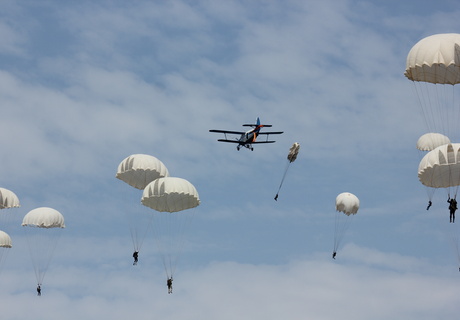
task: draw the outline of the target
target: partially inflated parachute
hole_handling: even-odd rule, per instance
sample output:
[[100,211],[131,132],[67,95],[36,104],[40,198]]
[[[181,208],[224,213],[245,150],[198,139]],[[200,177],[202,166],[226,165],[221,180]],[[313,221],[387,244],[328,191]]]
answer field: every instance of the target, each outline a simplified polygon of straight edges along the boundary
[[279,194],[281,188],[284,182],[286,175],[291,163],[295,161],[297,158],[300,148],[300,144],[296,142],[290,147],[287,157],[288,162],[287,164],[280,184],[278,190],[277,194],[275,196],[275,201],[277,201]]
[[52,208],[46,207],[40,207],[30,211],[24,216],[22,224],[25,228],[27,232],[27,238],[38,285],[41,285],[48,269],[49,264],[55,250],[60,234],[61,229],[65,228],[64,216],[58,211]]
[[160,252],[168,279],[172,278],[177,264],[177,260],[181,253],[184,242],[184,232],[190,222],[194,210],[187,210],[197,207],[200,203],[199,195],[195,187],[188,181],[184,179],[175,177],[165,177],[154,180],[145,189],[141,201],[143,205],[155,210],[153,211],[154,217],[153,224],[154,236]]
[[334,241],[334,247],[333,256],[334,258],[346,232],[352,220],[350,219],[355,215],[356,215],[359,209],[360,203],[359,199],[353,193],[345,192],[338,195],[335,202],[336,210],[335,220]]

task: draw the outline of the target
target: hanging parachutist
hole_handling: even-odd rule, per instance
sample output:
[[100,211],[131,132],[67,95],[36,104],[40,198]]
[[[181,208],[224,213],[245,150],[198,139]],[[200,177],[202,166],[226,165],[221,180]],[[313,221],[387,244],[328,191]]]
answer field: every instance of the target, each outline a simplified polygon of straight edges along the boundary
[[278,197],[278,192],[274,198],[275,201],[277,201]]
[[457,202],[455,198],[451,199],[450,200],[450,195],[447,201],[449,203],[450,219],[450,223],[454,223],[455,221],[455,212],[457,209]]
[[337,253],[336,252],[335,250],[332,255],[332,258],[335,259]]
[[426,210],[430,210],[429,209],[432,205],[432,201],[430,200],[429,199],[428,205],[426,209]]
[[137,265],[138,261],[138,251],[134,251],[133,256],[134,260],[133,265]]
[[36,290],[37,290],[37,295],[40,296],[41,296],[41,287],[39,283]]
[[168,294],[171,294],[172,292],[172,285],[173,279],[171,276],[169,279],[168,277],[167,284],[168,290]]

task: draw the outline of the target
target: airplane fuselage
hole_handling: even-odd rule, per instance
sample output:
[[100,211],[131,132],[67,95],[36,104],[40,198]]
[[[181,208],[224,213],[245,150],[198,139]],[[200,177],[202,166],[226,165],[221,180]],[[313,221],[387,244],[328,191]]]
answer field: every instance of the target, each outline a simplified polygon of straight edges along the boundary
[[239,140],[239,144],[237,148],[239,150],[241,146],[243,146],[249,149],[253,150],[252,143],[256,141],[257,137],[261,127],[259,126],[242,134]]

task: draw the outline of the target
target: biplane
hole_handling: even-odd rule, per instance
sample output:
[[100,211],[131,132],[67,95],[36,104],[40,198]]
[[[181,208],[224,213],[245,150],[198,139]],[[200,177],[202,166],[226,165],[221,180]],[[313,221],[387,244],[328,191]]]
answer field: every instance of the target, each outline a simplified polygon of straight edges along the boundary
[[[261,128],[266,127],[272,127],[272,125],[265,125],[260,123],[260,120],[258,116],[255,124],[244,124],[241,126],[252,127],[252,129],[245,132],[240,131],[218,130],[209,130],[209,132],[218,133],[223,133],[225,138],[223,139],[219,139],[216,141],[231,143],[237,143],[237,150],[240,150],[241,147],[245,147],[253,151],[253,144],[275,143],[275,141],[269,140],[269,135],[280,134],[284,133],[282,131],[274,132],[260,132]],[[239,135],[239,137],[234,139],[228,139],[226,134],[233,135]],[[258,141],[257,138],[261,135],[266,135],[266,140]]]

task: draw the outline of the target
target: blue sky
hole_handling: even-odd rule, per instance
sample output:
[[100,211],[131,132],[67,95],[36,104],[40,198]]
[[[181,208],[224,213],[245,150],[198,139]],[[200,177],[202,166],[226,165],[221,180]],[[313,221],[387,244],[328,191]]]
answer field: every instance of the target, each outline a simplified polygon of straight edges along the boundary
[[[186,319],[362,319],[452,319],[457,316],[460,291],[458,261],[450,244],[446,192],[437,192],[432,209],[426,212],[427,194],[416,177],[420,156],[414,144],[426,130],[411,83],[403,76],[407,53],[415,43],[427,35],[459,31],[457,1],[376,1],[168,1],[99,1],[1,1],[0,5],[0,149],[0,186],[16,192],[22,207],[11,210],[12,222],[3,228],[14,241],[0,274],[3,319],[85,319],[89,318]],[[114,177],[119,163],[130,154],[148,153],[163,161],[172,176],[188,179],[200,193],[201,205],[193,210],[194,218],[185,235],[186,244],[175,276],[173,295],[167,295],[164,272],[151,234],[145,241],[137,268],[132,266],[132,246],[125,213],[138,210],[141,194]],[[40,299],[35,294],[36,282],[24,231],[19,225],[27,212],[42,205],[55,208],[65,216],[66,224],[47,273]],[[208,129],[238,130],[258,118],[284,132],[273,145],[256,145],[253,152],[215,141],[221,137]],[[335,260],[331,260],[336,195],[352,191],[362,203]],[[293,142],[301,143],[300,155],[290,168],[277,202],[273,201],[286,164],[286,155]]]

